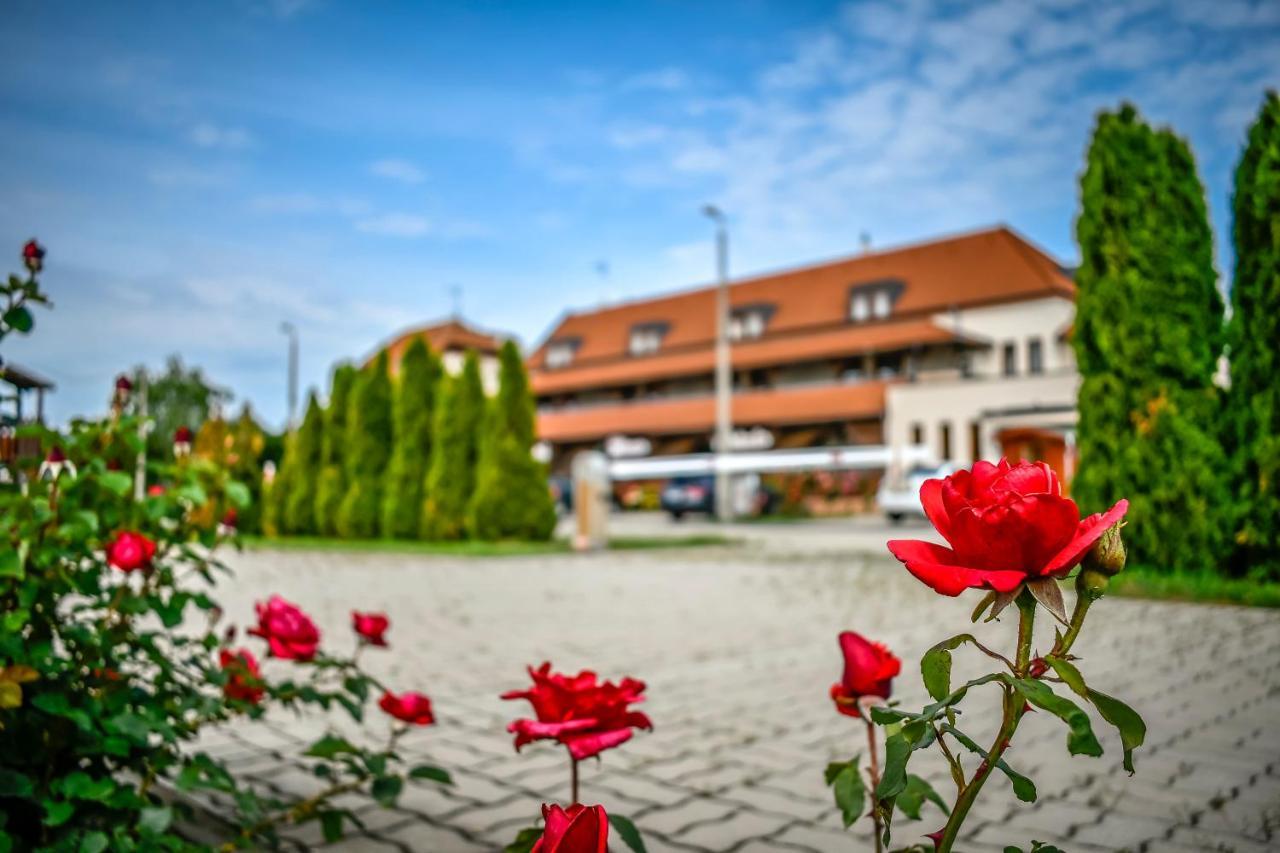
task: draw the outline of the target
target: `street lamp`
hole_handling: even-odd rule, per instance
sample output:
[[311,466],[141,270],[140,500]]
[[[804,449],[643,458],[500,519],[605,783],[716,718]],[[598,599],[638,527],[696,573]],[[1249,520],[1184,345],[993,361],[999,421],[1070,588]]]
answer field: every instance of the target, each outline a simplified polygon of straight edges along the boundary
[[298,366],[298,354],[299,346],[297,329],[292,323],[285,321],[280,324],[280,331],[289,338],[288,363],[287,410],[288,414],[286,428],[290,432],[294,426],[297,401]]
[[715,481],[716,515],[722,522],[732,518],[732,503],[729,491],[730,479],[724,464],[724,455],[730,451],[732,424],[731,400],[732,380],[729,343],[728,238],[726,219],[722,211],[714,205],[708,204],[703,207],[703,212],[715,225],[715,240],[717,273],[715,367]]

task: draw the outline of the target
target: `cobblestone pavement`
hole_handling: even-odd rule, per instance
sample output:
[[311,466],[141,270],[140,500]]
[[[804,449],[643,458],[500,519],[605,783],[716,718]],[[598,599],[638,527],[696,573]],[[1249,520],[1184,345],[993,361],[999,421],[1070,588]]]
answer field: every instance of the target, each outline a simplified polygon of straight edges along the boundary
[[[972,600],[937,597],[887,558],[821,555],[794,557],[747,547],[522,558],[462,559],[402,555],[256,551],[233,558],[238,577],[220,594],[230,616],[247,622],[253,599],[276,590],[314,614],[330,645],[348,643],[350,608],[385,609],[392,619],[391,650],[366,654],[363,661],[396,689],[420,689],[433,697],[439,724],[415,731],[402,742],[414,760],[432,760],[453,772],[454,788],[410,783],[395,810],[349,795],[368,832],[334,845],[343,850],[496,851],[536,819],[541,802],[569,799],[564,750],[542,742],[515,754],[504,724],[528,711],[526,703],[498,701],[499,692],[526,684],[525,666],[549,659],[559,669],[594,668],[606,677],[631,674],[649,682],[647,710],[656,728],[582,766],[583,799],[634,818],[652,851],[871,850],[869,827],[843,831],[821,776],[826,761],[847,758],[866,744],[861,723],[835,714],[826,693],[841,668],[835,633],[848,627],[887,642],[905,662],[895,693],[910,706],[925,699],[915,663],[932,642],[968,629]],[[1041,795],[1033,807],[1016,802],[1004,778],[992,778],[971,818],[963,850],[984,853],[1040,839],[1073,851],[1262,851],[1280,846],[1280,612],[1275,611],[1106,599],[1095,608],[1078,650],[1091,685],[1133,703],[1150,725],[1132,780],[1123,772],[1115,730],[1094,722],[1107,753],[1101,758],[1067,757],[1062,723],[1044,714],[1028,715],[1007,758],[1035,781]],[[280,716],[211,735],[205,747],[264,784],[303,794],[319,787],[296,757],[325,724]],[[898,821],[895,840],[906,845],[942,824],[940,813],[927,805],[923,822]],[[995,731],[975,720],[982,702],[993,709],[997,693],[972,694],[967,730],[985,744]],[[911,766],[948,794],[949,778],[929,750]],[[1013,627],[1007,619],[978,631],[992,645],[1011,647]],[[980,674],[987,660],[957,651],[955,679]],[[318,826],[298,828],[296,843],[321,846]],[[375,708],[365,736],[385,737],[385,721]],[[1040,625],[1036,646],[1047,648],[1052,626]],[[268,674],[289,666],[271,661]]]

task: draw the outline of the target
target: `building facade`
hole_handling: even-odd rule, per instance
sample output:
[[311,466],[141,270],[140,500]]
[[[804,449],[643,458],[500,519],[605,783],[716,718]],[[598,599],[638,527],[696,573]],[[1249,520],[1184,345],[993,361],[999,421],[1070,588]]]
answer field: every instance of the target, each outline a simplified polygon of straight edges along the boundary
[[412,328],[400,333],[381,347],[365,363],[370,364],[378,353],[384,350],[388,353],[389,371],[394,378],[398,373],[401,359],[410,344],[417,339],[424,338],[434,353],[441,358],[443,367],[447,374],[455,376],[460,374],[467,351],[474,351],[478,355],[482,381],[486,394],[492,395],[496,392],[499,379],[498,353],[507,337],[473,328],[457,317],[445,321]]
[[[1078,378],[1068,337],[1074,313],[1074,283],[1058,262],[1005,226],[736,281],[730,287],[730,327],[735,445],[755,449],[857,444],[924,445],[940,460],[963,464],[1002,456],[1043,459],[1070,476]],[[538,405],[539,435],[550,446],[553,469],[562,470],[576,450],[624,448],[627,453],[677,454],[710,450],[714,423],[715,288],[707,287],[565,316],[527,360]]]

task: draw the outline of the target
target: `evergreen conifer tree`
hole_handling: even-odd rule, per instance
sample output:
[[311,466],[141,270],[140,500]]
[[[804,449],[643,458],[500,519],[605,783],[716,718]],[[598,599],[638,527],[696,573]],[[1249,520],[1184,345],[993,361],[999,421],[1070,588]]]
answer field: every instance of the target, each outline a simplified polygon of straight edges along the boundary
[[337,533],[344,538],[371,538],[378,536],[383,478],[391,452],[393,437],[391,402],[391,385],[387,367],[387,355],[384,350],[359,376],[351,393],[345,429],[344,462],[346,489],[337,517]]
[[462,372],[456,377],[443,381],[433,427],[433,437],[421,526],[422,537],[431,540],[451,540],[465,538],[468,506],[474,490],[478,449],[485,397],[477,357],[474,352],[468,352]]
[[290,448],[291,454],[286,461],[290,469],[287,492],[283,494],[284,528],[288,533],[296,535],[307,535],[316,533],[315,516],[316,490],[320,476],[323,420],[323,413],[314,393],[311,393],[302,425],[295,432]]
[[1153,130],[1127,105],[1117,112],[1100,114],[1088,154],[1077,233],[1081,256],[1073,340],[1081,376],[1078,435],[1080,464],[1072,494],[1087,511],[1100,511],[1124,496],[1132,502],[1125,537],[1132,564],[1161,571],[1213,569],[1222,565],[1226,500],[1225,462],[1214,423],[1220,404],[1212,382],[1223,339],[1222,303],[1212,262],[1212,239],[1204,196],[1189,147],[1169,130]]
[[1249,131],[1247,146],[1236,171],[1233,204],[1233,234],[1236,264],[1231,296],[1233,309],[1229,332],[1231,385],[1228,397],[1227,440],[1232,450],[1236,508],[1232,518],[1235,544],[1234,573],[1275,581],[1280,579],[1280,97],[1273,91],[1267,93],[1257,119]]
[[432,352],[424,339],[418,338],[409,345],[401,361],[399,377],[394,393],[394,449],[387,473],[381,520],[382,536],[390,538],[416,538],[419,532],[427,470],[430,458],[431,440],[436,391],[442,369],[440,361]]
[[346,432],[347,410],[350,404],[351,391],[359,372],[352,364],[342,364],[335,369],[328,403],[325,412],[322,447],[322,467],[316,492],[315,522],[317,533],[323,536],[336,536],[338,512],[345,493],[344,458],[343,450],[347,439]]

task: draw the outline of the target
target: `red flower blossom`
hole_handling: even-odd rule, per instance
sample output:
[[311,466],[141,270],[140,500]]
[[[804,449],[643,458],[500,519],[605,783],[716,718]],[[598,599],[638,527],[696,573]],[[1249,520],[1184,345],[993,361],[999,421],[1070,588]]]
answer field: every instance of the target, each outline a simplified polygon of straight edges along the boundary
[[25,266],[32,274],[41,271],[43,260],[46,254],[45,250],[35,239],[31,239],[23,246],[22,253],[23,261]]
[[159,497],[164,495],[166,491],[165,485],[159,484],[153,484],[147,488],[147,494],[152,497]]
[[430,699],[424,695],[414,692],[407,692],[397,695],[388,691],[383,694],[379,702],[379,706],[383,711],[399,720],[416,725],[429,725],[434,723],[434,719]]
[[848,716],[861,717],[857,699],[866,696],[873,696],[887,699],[891,694],[891,680],[900,673],[901,662],[882,644],[869,641],[857,633],[846,631],[839,634],[839,641],[844,660],[844,668],[841,682],[831,686],[830,694],[839,712]]
[[566,810],[557,805],[542,806],[545,825],[543,834],[533,845],[530,853],[606,853],[608,846],[608,820],[604,807],[600,805],[586,806],[579,804],[572,805]]
[[234,530],[238,527],[238,513],[237,509],[233,507],[228,507],[224,513],[220,523],[223,527]]
[[117,377],[115,384],[115,390],[123,394],[127,394],[133,390],[133,383],[126,375],[122,374]]
[[256,603],[255,608],[259,622],[258,626],[249,629],[248,633],[266,639],[272,656],[284,659],[309,661],[315,657],[320,637],[319,631],[309,617],[295,605],[274,594],[266,604]]
[[193,439],[193,434],[191,429],[185,425],[178,427],[175,431],[173,440],[175,444],[190,444]]
[[108,563],[115,568],[127,572],[149,569],[157,549],[155,542],[141,533],[129,531],[118,532],[106,549]]
[[372,645],[383,647],[387,646],[384,635],[389,626],[389,619],[382,613],[361,613],[357,611],[352,611],[353,630],[358,634],[362,641]]
[[525,744],[542,739],[554,739],[565,745],[575,761],[590,757],[631,739],[633,728],[652,730],[652,723],[645,714],[627,709],[629,704],[643,700],[644,683],[629,677],[623,678],[620,683],[598,682],[595,672],[584,671],[572,676],[552,672],[549,661],[536,670],[528,669],[534,683],[530,689],[503,693],[502,700],[527,699],[533,707],[536,719],[518,719],[509,724],[508,730],[516,735],[514,743],[517,751]]
[[235,650],[221,649],[219,656],[220,668],[228,674],[228,679],[223,688],[224,694],[230,699],[256,704],[260,702],[265,691],[261,683],[261,674],[255,657],[246,649]]
[[1061,483],[1046,463],[1021,462],[1014,466],[1003,460],[997,465],[979,461],[971,471],[962,470],[944,479],[927,479],[920,491],[926,515],[951,548],[914,540],[890,540],[888,548],[913,575],[941,594],[955,596],[969,588],[985,588],[1009,594],[1025,582],[1064,575],[1079,562],[1102,534],[1122,518],[1129,504],[1123,499],[1105,513],[1082,518],[1074,501],[1062,495]]

